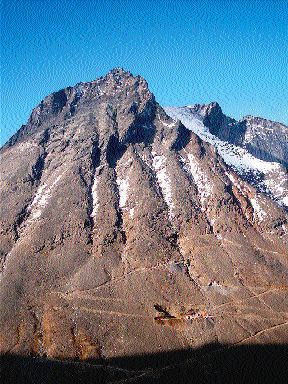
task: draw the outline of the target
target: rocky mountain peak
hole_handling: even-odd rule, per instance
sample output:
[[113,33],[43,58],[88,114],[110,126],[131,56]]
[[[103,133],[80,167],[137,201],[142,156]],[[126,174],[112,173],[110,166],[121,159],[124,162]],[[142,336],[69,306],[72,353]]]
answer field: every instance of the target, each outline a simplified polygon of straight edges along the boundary
[[196,104],[193,106],[189,107],[191,111],[192,112],[197,114],[203,118],[203,121],[205,125],[206,126],[210,129],[211,133],[216,133],[214,132],[219,131],[219,129],[223,124],[225,119],[225,115],[224,115],[220,106],[217,102],[216,103],[215,101],[208,104]]
[[191,111],[192,112],[196,113],[202,116],[202,117],[206,117],[211,115],[214,116],[214,115],[221,116],[222,112],[222,110],[220,106],[217,102],[213,101],[208,104],[197,104],[189,106],[187,106]]
[[254,155],[264,160],[278,162],[288,168],[288,127],[282,123],[276,122],[257,116],[247,115],[240,120],[241,124],[245,127],[245,133],[240,144],[249,150]]
[[252,115],[247,115],[243,116],[240,120],[252,120],[256,118]]
[[239,120],[240,121],[246,122],[248,124],[253,125],[258,127],[258,129],[267,129],[271,128],[273,129],[277,127],[287,131],[288,129],[288,128],[285,124],[267,119],[262,117],[250,115],[246,115]]
[[131,72],[126,70],[121,67],[116,67],[112,69],[107,73],[110,74],[118,76],[123,76],[128,77],[126,76],[133,77],[132,73]]
[[208,104],[197,104],[188,107],[191,112],[196,116],[200,117],[204,124],[209,130],[212,134],[217,136],[222,139],[228,141],[234,138],[235,141],[239,140],[243,132],[242,126],[238,124],[234,119],[230,118],[224,114],[218,102],[214,101]]
[[203,122],[204,126],[208,128],[209,132],[222,140],[235,145],[240,146],[246,149],[254,156],[262,160],[276,162],[286,167],[288,166],[287,157],[288,159],[288,127],[281,123],[272,121],[261,117],[249,115],[245,116],[238,121],[224,114],[220,106],[216,101],[208,104],[196,104],[192,106],[184,107],[190,115],[190,118],[199,119]]
[[150,91],[146,80],[140,76],[133,76],[130,72],[120,68],[114,68],[104,76],[90,82],[81,82],[72,87],[68,87],[53,93],[43,99],[37,107],[33,109],[32,113],[26,125],[23,125],[19,131],[8,141],[4,147],[11,146],[17,141],[33,134],[44,130],[53,125],[57,126],[69,121],[77,115],[83,115],[87,116],[87,111],[100,108],[106,105],[107,113],[116,121],[116,117],[124,114],[128,125],[131,120],[137,115],[141,120],[141,116],[151,114],[156,107],[154,95]]

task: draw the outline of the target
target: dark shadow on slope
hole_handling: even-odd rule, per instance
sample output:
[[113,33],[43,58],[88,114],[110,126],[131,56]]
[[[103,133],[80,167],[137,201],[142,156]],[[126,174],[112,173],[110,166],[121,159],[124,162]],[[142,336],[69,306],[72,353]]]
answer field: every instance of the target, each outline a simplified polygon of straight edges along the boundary
[[128,128],[125,134],[121,140],[121,144],[126,146],[130,144],[142,143],[146,146],[150,145],[153,141],[156,133],[156,128],[154,122],[156,111],[154,101],[148,102],[145,109],[142,113],[135,115],[135,119],[131,125]]
[[186,147],[189,142],[191,137],[192,131],[188,130],[180,121],[177,126],[177,135],[175,140],[171,146],[171,149],[176,151],[180,151],[182,149]]
[[122,156],[126,149],[126,148],[127,147],[119,142],[118,133],[117,135],[113,134],[109,139],[107,146],[106,155],[106,159],[108,164],[110,168],[115,168],[117,162]]
[[1,382],[8,384],[41,384],[60,384],[83,383],[87,384],[108,383],[186,383],[246,383],[288,383],[288,345],[246,345],[227,347],[217,344],[211,344],[195,350],[183,350],[138,356],[122,357],[106,360],[102,359],[83,363],[83,362],[51,360],[41,358],[25,357],[14,355],[6,355],[1,357]]

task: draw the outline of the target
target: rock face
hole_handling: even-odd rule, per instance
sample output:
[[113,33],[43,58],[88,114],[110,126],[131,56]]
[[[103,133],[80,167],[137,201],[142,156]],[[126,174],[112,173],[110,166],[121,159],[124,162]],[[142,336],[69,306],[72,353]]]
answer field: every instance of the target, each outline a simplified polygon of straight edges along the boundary
[[[288,341],[287,296],[288,267],[287,250],[287,217],[284,207],[256,188],[223,158],[216,145],[211,145],[179,121],[173,120],[155,100],[144,79],[116,68],[101,79],[88,83],[82,83],[49,95],[33,111],[27,124],[18,131],[1,150],[1,231],[0,346],[2,352],[65,359],[100,359],[197,347],[214,342],[223,344],[268,343],[283,343]],[[230,119],[223,116],[223,128],[216,125],[222,111],[217,105],[203,113],[214,135],[234,137],[227,129]],[[237,140],[248,141],[245,128]],[[254,130],[252,142],[258,142],[258,132]],[[236,124],[240,131],[249,119]]]

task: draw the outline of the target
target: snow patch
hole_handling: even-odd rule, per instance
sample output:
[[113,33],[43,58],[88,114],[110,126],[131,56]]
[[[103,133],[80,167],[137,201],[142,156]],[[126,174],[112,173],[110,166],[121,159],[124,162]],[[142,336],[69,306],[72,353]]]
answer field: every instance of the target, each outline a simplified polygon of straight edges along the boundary
[[186,172],[190,173],[197,187],[202,207],[202,210],[204,210],[204,206],[212,192],[212,186],[207,177],[199,165],[194,155],[190,154],[187,154],[188,162],[185,157],[181,156],[180,159],[183,167]]
[[202,205],[206,202],[212,191],[212,187],[207,177],[200,167],[197,163],[195,158],[192,154],[188,154],[188,157],[190,168],[191,173],[194,180],[197,186],[198,191],[200,195],[200,200]]
[[226,174],[230,181],[234,184],[236,184],[236,180],[235,180],[234,176],[229,173],[226,172]]
[[285,196],[282,201],[283,201],[283,204],[287,206],[288,206],[288,196]]
[[166,159],[164,155],[156,155],[155,152],[152,152],[153,160],[153,167],[156,173],[156,177],[163,194],[163,197],[168,207],[169,215],[170,219],[172,219],[175,206],[173,202],[172,194],[171,181],[167,173],[166,166],[165,167],[166,161]]
[[170,128],[174,127],[175,126],[175,122],[173,122],[169,124],[170,123],[166,123],[162,121],[161,121],[164,126]]
[[129,214],[132,219],[134,216],[135,208],[131,208],[129,211]]
[[268,178],[262,182],[263,188],[266,192],[274,194],[273,195],[273,196],[277,202],[281,205],[288,206],[288,201],[287,176],[285,172],[280,168],[277,172],[273,172],[267,175],[270,177]]
[[129,182],[128,178],[126,179],[122,179],[119,177],[117,177],[116,182],[118,186],[119,196],[119,206],[120,208],[124,208],[126,204],[128,195]]
[[254,213],[257,217],[259,222],[263,221],[263,220],[267,214],[266,213],[261,207],[258,199],[256,195],[254,198],[250,199],[251,204],[253,208]]
[[97,187],[99,179],[98,178],[96,174],[94,176],[92,188],[92,205],[93,207],[91,215],[92,218],[96,216],[97,211],[99,207],[99,201],[97,193]]
[[46,207],[48,201],[51,196],[51,192],[52,190],[58,183],[62,177],[63,174],[59,174],[55,179],[50,186],[46,183],[45,183],[39,187],[35,196],[28,210],[29,211],[31,212],[29,220],[32,221],[36,220],[40,218],[44,208]]

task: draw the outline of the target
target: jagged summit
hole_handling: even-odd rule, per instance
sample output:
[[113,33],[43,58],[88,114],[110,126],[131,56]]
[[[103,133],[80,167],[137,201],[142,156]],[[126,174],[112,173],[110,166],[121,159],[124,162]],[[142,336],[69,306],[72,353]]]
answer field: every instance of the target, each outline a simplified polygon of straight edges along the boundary
[[126,70],[121,67],[116,67],[112,69],[107,73],[110,74],[124,77],[131,76],[133,77],[132,73],[130,71]]
[[[247,151],[216,138],[216,134],[225,134],[225,124],[232,121],[224,116],[222,125],[217,124],[217,118],[222,117],[216,104],[210,105],[202,116],[188,108],[164,110],[157,102],[144,79],[118,69],[94,81],[66,88],[46,97],[33,111],[27,124],[20,129],[1,150],[0,166],[1,190],[0,352],[74,360],[107,359],[119,356],[143,355],[186,348],[195,348],[208,343],[230,344],[250,342],[287,341],[287,317],[285,304],[288,278],[287,245],[287,216],[282,206],[265,191],[260,191],[255,183],[250,182],[249,164],[256,160]],[[273,164],[258,160],[261,173],[279,173]]]
[[[244,116],[240,119],[243,120],[252,120],[256,118],[257,119],[258,118],[260,118],[249,114]],[[264,119],[262,120],[267,120],[265,119]]]
[[190,111],[198,112],[204,115],[204,114],[211,113],[211,111],[218,111],[222,113],[222,110],[218,102],[214,101],[211,102],[207,104],[201,104],[197,103],[193,105],[189,105],[186,107],[192,110]]

